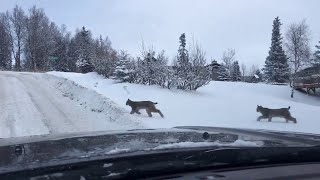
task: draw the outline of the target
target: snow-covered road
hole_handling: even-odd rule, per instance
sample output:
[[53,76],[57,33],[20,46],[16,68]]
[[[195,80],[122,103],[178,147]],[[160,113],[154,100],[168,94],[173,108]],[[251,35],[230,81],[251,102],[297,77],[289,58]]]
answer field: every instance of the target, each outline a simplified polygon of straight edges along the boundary
[[87,131],[112,130],[138,128],[142,128],[139,122],[129,117],[113,104],[110,100],[105,98],[94,92],[78,86],[67,80],[40,73],[26,73],[6,72],[0,71],[0,138],[35,135],[53,133],[63,133]]

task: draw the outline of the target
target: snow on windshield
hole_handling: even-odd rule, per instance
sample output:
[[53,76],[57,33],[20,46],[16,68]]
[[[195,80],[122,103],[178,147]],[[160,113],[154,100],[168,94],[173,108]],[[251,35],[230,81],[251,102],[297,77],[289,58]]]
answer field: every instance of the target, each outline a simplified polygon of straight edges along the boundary
[[258,147],[263,145],[263,142],[252,142],[240,140],[236,140],[235,142],[231,143],[212,142],[183,142],[167,144],[160,145],[156,147],[148,149],[146,150],[160,150],[169,149],[188,148],[199,147],[216,146],[220,146],[218,147],[225,146],[230,146],[239,147],[243,146],[248,147]]

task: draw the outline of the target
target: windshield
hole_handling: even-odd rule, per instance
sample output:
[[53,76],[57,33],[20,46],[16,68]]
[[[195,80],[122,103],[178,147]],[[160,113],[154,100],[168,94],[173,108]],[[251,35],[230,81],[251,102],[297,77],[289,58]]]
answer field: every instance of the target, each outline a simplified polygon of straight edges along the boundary
[[317,13],[320,2],[316,1],[289,0],[253,1],[249,0],[233,1],[211,1],[171,0],[151,1],[147,0],[131,1],[126,0],[94,1],[81,0],[55,1],[21,0],[17,1],[1,0],[0,17],[0,138],[27,137],[38,135],[57,135],[75,133],[91,133],[99,131],[108,133],[136,129],[165,129],[180,126],[202,126],[319,134],[320,89],[320,27]]

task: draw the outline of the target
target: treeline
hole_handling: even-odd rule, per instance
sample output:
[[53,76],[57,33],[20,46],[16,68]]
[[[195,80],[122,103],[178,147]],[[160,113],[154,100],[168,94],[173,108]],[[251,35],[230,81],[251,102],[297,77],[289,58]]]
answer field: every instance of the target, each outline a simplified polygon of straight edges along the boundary
[[81,30],[76,30],[74,37],[66,30],[66,26],[62,25],[61,27],[50,21],[43,10],[33,6],[27,13],[21,8],[17,6],[11,11],[0,14],[0,68],[9,70],[24,71],[47,71],[52,70],[72,72],[88,72],[94,69],[98,72],[107,76],[111,75],[111,68],[114,67],[117,59],[117,52],[111,46],[110,39],[101,37],[97,39],[93,39],[91,33],[83,27]]
[[50,21],[43,10],[34,6],[26,12],[20,7],[16,6],[12,11],[8,11],[0,14],[0,68],[5,70],[26,71],[49,71],[54,70],[58,71],[86,73],[94,71],[109,78],[113,78],[123,82],[139,83],[150,85],[158,85],[168,88],[175,88],[189,90],[194,90],[206,84],[210,81],[210,72],[206,64],[206,59],[205,54],[201,47],[195,43],[190,46],[190,55],[186,47],[187,46],[185,34],[180,35],[180,44],[174,66],[168,66],[168,59],[164,51],[156,52],[151,48],[147,49],[144,46],[140,57],[132,57],[124,51],[117,51],[112,48],[110,40],[102,37],[94,39],[90,31],[83,27],[76,31],[74,35],[67,31],[66,26],[62,25],[61,27]]
[[210,81],[210,70],[206,64],[206,60],[205,53],[197,43],[193,42],[190,46],[189,50],[186,49],[187,44],[184,32],[179,38],[180,45],[179,46],[177,55],[174,59],[173,65],[169,66],[168,63],[168,58],[163,50],[159,53],[155,52],[152,48],[148,48],[142,47],[141,56],[131,60],[127,58],[128,56],[124,52],[120,53],[120,59],[117,64],[113,78],[125,82],[136,83],[148,85],[159,85],[167,89],[176,88],[186,90],[195,90],[204,85],[208,84]]

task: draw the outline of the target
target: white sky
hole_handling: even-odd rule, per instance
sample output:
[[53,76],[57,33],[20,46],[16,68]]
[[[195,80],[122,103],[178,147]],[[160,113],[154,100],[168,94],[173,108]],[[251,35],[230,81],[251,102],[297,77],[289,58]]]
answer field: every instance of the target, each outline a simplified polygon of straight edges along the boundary
[[194,37],[202,46],[206,52],[208,61],[212,58],[216,59],[220,61],[223,51],[229,48],[236,48],[236,57],[240,63],[255,64],[262,66],[267,55],[271,41],[272,20],[278,15],[283,22],[282,31],[283,35],[289,23],[305,19],[310,26],[312,39],[311,45],[313,49],[317,42],[320,41],[320,17],[319,12],[320,0],[218,0],[100,0],[1,0],[0,7],[0,12],[12,9],[16,3],[27,11],[33,4],[44,9],[48,17],[58,25],[65,24],[68,28],[68,30],[73,32],[77,28],[85,26],[96,36],[100,35],[107,36],[111,39],[114,48],[127,50],[130,54],[135,55],[139,54],[139,49],[143,38],[147,46],[153,45],[156,50],[164,49],[171,59],[175,56],[179,45],[178,40],[181,33],[185,32],[187,36],[187,44]]

